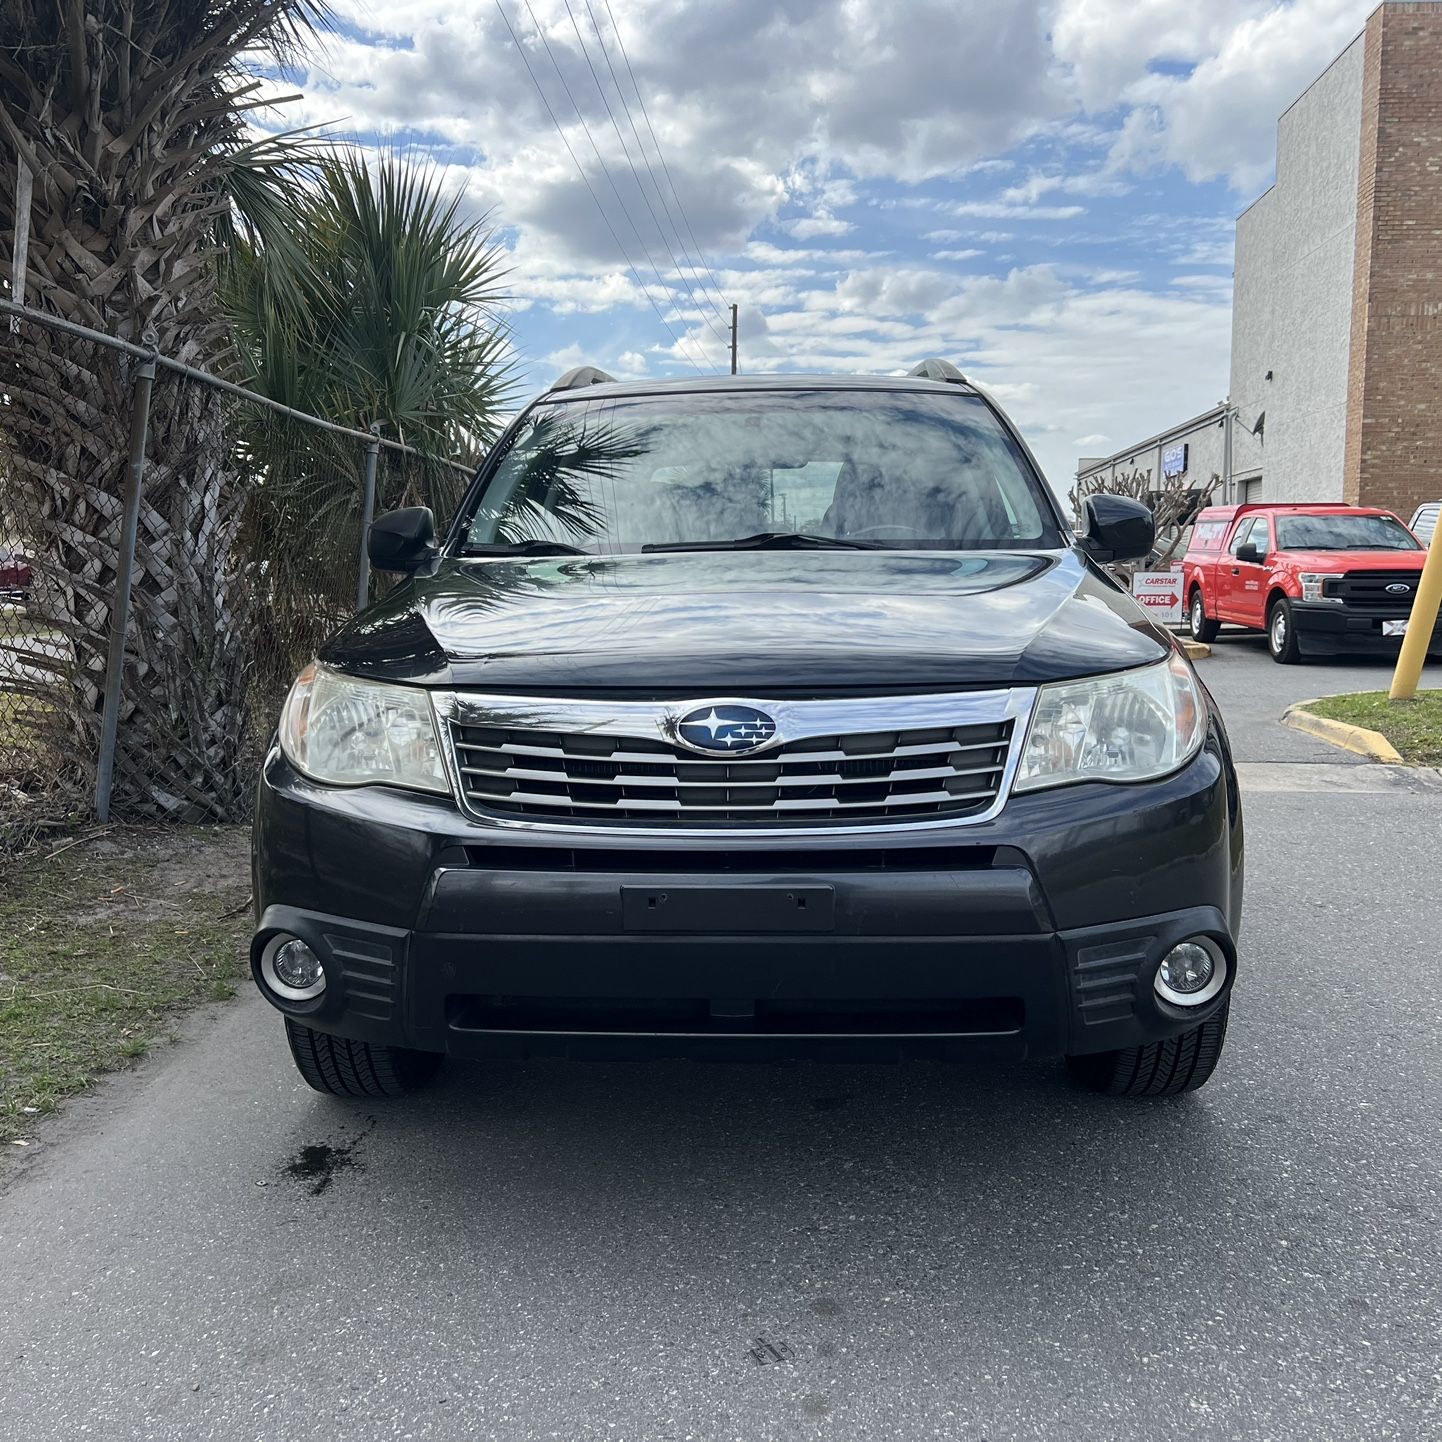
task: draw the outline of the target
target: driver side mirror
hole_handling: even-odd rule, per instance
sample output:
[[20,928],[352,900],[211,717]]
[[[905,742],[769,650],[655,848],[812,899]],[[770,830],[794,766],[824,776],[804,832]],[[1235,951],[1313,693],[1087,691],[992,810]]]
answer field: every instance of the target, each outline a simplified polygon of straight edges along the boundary
[[1081,547],[1097,561],[1112,562],[1139,559],[1149,555],[1155,540],[1155,520],[1151,510],[1138,500],[1104,493],[1087,496],[1083,504],[1083,531],[1079,538]]
[[367,552],[372,568],[379,571],[411,573],[426,564],[435,553],[435,526],[433,512],[428,507],[408,507],[385,513],[373,521],[367,539]]
[[1235,553],[1235,559],[1241,562],[1259,564],[1263,562],[1264,558],[1263,554],[1255,544],[1248,542],[1238,547]]

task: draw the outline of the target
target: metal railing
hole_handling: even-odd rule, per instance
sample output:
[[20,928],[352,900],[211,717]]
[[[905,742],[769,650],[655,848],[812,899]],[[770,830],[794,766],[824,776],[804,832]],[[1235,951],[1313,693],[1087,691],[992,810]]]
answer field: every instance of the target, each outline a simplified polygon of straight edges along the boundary
[[[149,572],[165,570],[160,550],[143,525],[169,526],[167,555],[185,567],[183,537],[191,536],[198,552],[222,551],[199,594],[218,609],[217,634],[232,614],[232,584],[242,569],[250,580],[245,618],[267,637],[266,685],[234,704],[260,714],[248,744],[251,765],[276,700],[275,683],[325,629],[368,602],[371,586],[365,540],[377,506],[379,461],[388,455],[386,480],[399,486],[409,471],[424,477],[428,497],[440,473],[453,478],[437,489],[457,491],[474,464],[426,456],[403,442],[296,409],[159,352],[149,335],[139,344],[0,297],[0,339],[13,353],[0,379],[0,566],[7,548],[23,551],[62,536],[65,556],[24,556],[34,592],[17,586],[0,612],[0,789],[22,794],[22,784],[7,780],[6,767],[34,731],[80,738],[82,751],[93,743],[93,814],[102,822],[110,818],[126,710],[143,710],[146,682],[179,692],[182,678],[172,675],[206,652],[204,625],[177,640],[164,586],[152,576],[152,603],[139,630],[133,604],[139,552]],[[274,475],[250,474],[236,484],[199,486],[193,499],[185,495],[185,456],[159,455],[153,421],[160,377],[167,378],[166,417],[198,404],[196,387],[228,406],[252,407],[268,426],[297,427],[294,447],[273,446],[272,455],[307,450],[301,432],[324,434],[338,444],[301,478],[328,506],[323,534],[294,536],[308,517],[276,509]],[[110,407],[102,415],[120,444],[122,408],[128,406],[128,440],[123,463],[88,466],[73,440],[45,441],[45,409],[58,403],[80,413],[105,404],[92,380],[103,352],[129,360],[128,368],[111,363]],[[207,808],[183,775],[180,787],[154,787],[187,815]],[[149,482],[162,478],[161,518],[150,515]],[[218,686],[213,709],[225,711],[238,688]],[[354,587],[342,583],[343,545],[353,558]],[[90,531],[57,514],[68,507],[90,518]],[[210,742],[187,735],[175,747],[206,752]],[[103,652],[93,616],[109,608]],[[147,758],[129,757],[127,777],[145,774]],[[24,757],[15,774],[23,777],[40,766]],[[276,604],[282,592],[292,599],[287,611]],[[252,663],[243,680],[250,688],[257,666]],[[74,388],[56,397],[55,384]],[[356,443],[349,462],[343,446]],[[281,553],[294,553],[286,570]]]

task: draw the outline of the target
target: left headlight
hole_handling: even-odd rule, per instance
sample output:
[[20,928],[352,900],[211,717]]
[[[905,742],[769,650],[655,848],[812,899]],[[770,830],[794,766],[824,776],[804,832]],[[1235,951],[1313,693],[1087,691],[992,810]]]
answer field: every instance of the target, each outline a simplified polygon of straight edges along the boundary
[[443,767],[429,696],[424,690],[343,676],[312,662],[298,677],[284,703],[279,730],[282,751],[301,772],[317,781],[339,785],[383,784],[449,794],[451,789]]
[[1333,601],[1341,605],[1342,597],[1327,595],[1326,590],[1326,583],[1333,578],[1333,573],[1304,573],[1299,573],[1298,579],[1302,590],[1302,599],[1306,601]]
[[1160,777],[1183,766],[1200,748],[1206,731],[1205,712],[1199,684],[1188,662],[1177,654],[1165,661],[1131,671],[1041,687],[1013,790],[1023,791],[1083,781],[1135,782]]

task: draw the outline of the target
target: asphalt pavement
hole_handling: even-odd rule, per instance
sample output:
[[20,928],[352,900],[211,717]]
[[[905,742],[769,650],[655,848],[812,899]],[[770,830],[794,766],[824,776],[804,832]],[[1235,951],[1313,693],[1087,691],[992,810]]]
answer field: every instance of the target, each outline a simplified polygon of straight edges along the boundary
[[[1271,661],[1263,634],[1225,628],[1212,645],[1212,655],[1198,664],[1198,670],[1223,710],[1236,758],[1244,762],[1285,762],[1364,763],[1364,758],[1349,755],[1322,741],[1278,724],[1280,713],[1293,702],[1344,692],[1389,690],[1396,659],[1380,655],[1311,661],[1301,665],[1280,665]],[[1442,688],[1442,664],[1434,662],[1424,668],[1422,687]]]
[[1201,669],[1230,718],[1248,792],[1249,893],[1232,1033],[1217,1077],[1198,1095],[1160,1104],[1097,1098],[1072,1088],[1059,1065],[854,1067],[532,1063],[452,1066],[437,1090],[398,1105],[345,1105],[309,1093],[293,1075],[275,1016],[254,996],[220,1009],[163,1056],[69,1111],[0,1201],[0,1438],[559,1439],[1022,1439],[1425,1439],[1442,1436],[1442,1037],[1442,969],[1435,964],[1442,851],[1442,788],[1350,760],[1275,723],[1287,698],[1386,684],[1386,668],[1276,668],[1252,642],[1223,643]]

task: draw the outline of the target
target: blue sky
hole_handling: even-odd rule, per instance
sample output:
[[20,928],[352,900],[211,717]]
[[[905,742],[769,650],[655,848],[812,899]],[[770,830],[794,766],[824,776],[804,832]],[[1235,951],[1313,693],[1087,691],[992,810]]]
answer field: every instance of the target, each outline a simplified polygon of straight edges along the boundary
[[1270,181],[1277,116],[1362,28],[1368,0],[694,0],[338,0],[336,29],[278,90],[304,97],[276,112],[276,124],[324,123],[365,143],[397,146],[440,167],[511,252],[514,342],[526,389],[540,388],[565,366],[589,360],[619,375],[678,375],[725,369],[724,307],[740,304],[742,370],[887,372],[942,354],[994,389],[1028,436],[1054,484],[1064,490],[1079,453],[1109,452],[1220,400],[1227,388],[1232,220]]

